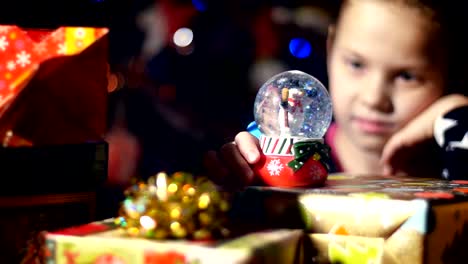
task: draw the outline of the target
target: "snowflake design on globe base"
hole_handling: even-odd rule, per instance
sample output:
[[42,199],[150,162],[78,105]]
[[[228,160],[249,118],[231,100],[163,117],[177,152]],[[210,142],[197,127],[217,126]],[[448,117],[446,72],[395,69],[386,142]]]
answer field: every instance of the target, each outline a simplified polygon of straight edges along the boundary
[[[327,146],[319,139],[305,140],[301,138],[285,137],[270,137],[262,135],[260,140],[263,153],[259,162],[254,165],[253,169],[257,175],[261,177],[265,183],[271,186],[282,187],[308,187],[322,185],[326,181],[328,174],[328,159]],[[302,154],[310,155],[303,159],[297,160],[301,153],[295,153],[298,148],[302,144],[309,144],[314,145],[307,154],[304,150]]]
[[259,162],[252,168],[263,180],[267,185],[279,187],[307,187],[325,184],[330,168],[330,147],[323,142],[323,137],[330,124],[332,116],[331,100],[325,87],[315,78],[305,73],[298,71],[288,71],[279,74],[268,80],[258,91],[254,107],[255,120],[261,132],[260,143],[263,154]]
[[278,176],[280,175],[283,168],[284,168],[283,164],[282,164],[280,159],[276,158],[271,160],[270,160],[267,165],[267,169],[271,177],[272,176]]

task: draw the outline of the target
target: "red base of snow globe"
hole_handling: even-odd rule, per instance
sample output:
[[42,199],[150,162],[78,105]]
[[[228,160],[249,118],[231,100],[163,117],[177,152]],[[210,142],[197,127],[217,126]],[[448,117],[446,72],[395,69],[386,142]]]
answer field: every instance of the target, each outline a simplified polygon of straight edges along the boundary
[[[307,187],[323,185],[327,179],[328,173],[326,166],[322,163],[323,153],[317,152],[315,148],[304,148],[304,152],[309,149],[310,153],[299,160],[297,158],[298,155],[292,152],[296,151],[295,144],[301,139],[292,137],[270,137],[261,135],[260,142],[263,154],[259,162],[253,168],[254,172],[268,185],[276,187],[284,187],[288,188],[299,187]],[[322,139],[303,140],[303,141],[314,142],[323,146]],[[296,163],[292,163],[296,158]],[[295,164],[300,166],[295,168]]]

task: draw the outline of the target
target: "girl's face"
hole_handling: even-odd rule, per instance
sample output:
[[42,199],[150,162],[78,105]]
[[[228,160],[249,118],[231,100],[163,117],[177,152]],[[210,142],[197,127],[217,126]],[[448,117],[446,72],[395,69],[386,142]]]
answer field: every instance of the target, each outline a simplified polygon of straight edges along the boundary
[[340,130],[349,141],[363,151],[381,151],[388,138],[400,129],[423,110],[429,106],[443,94],[445,68],[440,48],[437,44],[438,29],[435,23],[431,21],[417,9],[386,1],[364,0],[351,0],[342,11],[336,28],[330,30],[328,46],[328,66],[331,96],[334,108],[334,116]]

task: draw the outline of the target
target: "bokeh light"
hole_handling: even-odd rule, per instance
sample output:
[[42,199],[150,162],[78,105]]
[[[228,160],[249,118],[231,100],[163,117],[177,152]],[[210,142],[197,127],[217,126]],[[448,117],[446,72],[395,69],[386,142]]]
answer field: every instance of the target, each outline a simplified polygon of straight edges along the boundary
[[197,10],[201,12],[206,11],[207,7],[207,5],[206,0],[192,0],[192,3]]
[[293,38],[289,43],[289,49],[291,54],[295,57],[300,59],[309,57],[312,52],[312,47],[310,43],[310,42],[305,39],[301,38]]
[[186,47],[190,45],[192,43],[193,39],[193,32],[191,29],[187,28],[180,28],[174,33],[173,40],[175,44],[176,45],[180,47]]
[[156,227],[157,223],[149,216],[148,216],[145,215],[140,217],[140,223],[142,227],[148,230],[153,229]]

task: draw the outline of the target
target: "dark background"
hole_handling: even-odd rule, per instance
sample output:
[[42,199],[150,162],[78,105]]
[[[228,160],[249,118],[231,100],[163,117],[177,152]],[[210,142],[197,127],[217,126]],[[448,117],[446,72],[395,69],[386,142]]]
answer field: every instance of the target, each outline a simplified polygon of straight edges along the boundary
[[[142,158],[138,166],[138,175],[147,176],[162,170],[197,169],[201,152],[215,148],[230,140],[253,119],[252,109],[256,91],[268,78],[281,71],[295,69],[304,71],[316,77],[327,85],[325,62],[325,49],[326,23],[332,21],[338,0],[305,1],[267,0],[155,0],[62,0],[20,0],[16,1],[4,1],[0,10],[0,24],[13,24],[26,28],[43,28],[52,29],[63,25],[109,27],[109,61],[112,72],[122,77],[118,90],[109,95],[109,131],[118,123],[138,139],[142,147]],[[140,13],[155,5],[158,12],[153,11],[156,20],[164,16],[166,32],[160,36],[161,42],[156,52],[141,60],[142,46],[148,34],[137,22]],[[194,38],[191,52],[187,53],[175,46],[171,39],[175,29],[186,26],[194,31]],[[299,38],[311,45],[311,53],[303,57],[292,51],[290,45],[293,38]],[[295,51],[304,51],[304,43],[295,46]],[[171,121],[181,119],[182,128]]]

